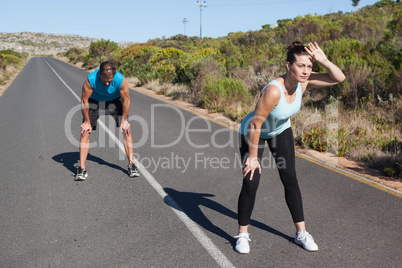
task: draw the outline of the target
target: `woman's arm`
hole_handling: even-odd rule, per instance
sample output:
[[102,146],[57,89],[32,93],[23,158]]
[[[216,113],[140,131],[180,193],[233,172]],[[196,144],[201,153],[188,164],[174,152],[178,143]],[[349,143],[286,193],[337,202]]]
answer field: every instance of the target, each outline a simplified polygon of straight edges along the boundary
[[264,122],[273,109],[279,102],[281,95],[280,91],[275,85],[270,85],[262,93],[258,102],[252,118],[250,122],[249,131],[249,154],[248,158],[245,163],[243,169],[243,178],[251,171],[250,180],[252,180],[255,169],[258,169],[261,174],[261,169],[260,165],[258,161],[258,147],[261,131],[261,127]]
[[344,81],[346,77],[343,73],[338,67],[328,60],[326,56],[316,42],[314,44],[310,43],[305,49],[309,55],[326,69],[328,73],[312,73],[309,78],[309,85],[317,87],[325,87],[335,85]]

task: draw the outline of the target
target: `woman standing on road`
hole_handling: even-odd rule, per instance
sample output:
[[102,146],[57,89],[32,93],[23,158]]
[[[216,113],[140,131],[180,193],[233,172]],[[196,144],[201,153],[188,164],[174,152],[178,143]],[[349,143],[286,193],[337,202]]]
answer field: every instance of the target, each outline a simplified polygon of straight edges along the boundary
[[[250,253],[248,226],[254,205],[261,174],[261,167],[260,163],[266,141],[276,161],[280,177],[285,189],[285,198],[296,228],[295,243],[310,251],[317,251],[318,247],[311,235],[306,230],[301,195],[295,171],[295,157],[294,140],[289,118],[300,110],[302,95],[309,85],[316,88],[332,86],[344,81],[345,77],[341,70],[327,59],[324,53],[316,43],[304,46],[299,42],[295,42],[288,48],[286,66],[287,72],[269,83],[262,91],[254,112],[248,115],[243,121],[239,131],[241,135],[240,151],[243,162],[243,183],[238,202],[238,219],[239,227],[235,249],[238,253]],[[313,59],[326,69],[328,73],[312,73]]]

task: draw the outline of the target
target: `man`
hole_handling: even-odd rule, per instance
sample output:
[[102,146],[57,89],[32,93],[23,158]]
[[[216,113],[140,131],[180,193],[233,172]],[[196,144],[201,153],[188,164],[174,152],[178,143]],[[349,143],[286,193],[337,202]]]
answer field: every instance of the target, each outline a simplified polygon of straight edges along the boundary
[[106,61],[101,64],[99,69],[89,74],[82,87],[81,106],[82,106],[83,122],[81,126],[80,151],[80,162],[75,179],[77,181],[82,181],[86,179],[88,174],[85,166],[89,149],[89,140],[91,131],[96,129],[98,119],[100,115],[99,111],[105,112],[101,114],[111,115],[116,122],[116,126],[119,127],[124,136],[124,146],[129,161],[128,168],[128,173],[129,177],[137,177],[140,175],[133,161],[133,140],[131,132],[131,127],[127,120],[130,106],[129,87],[127,81],[121,73],[117,72],[114,64],[108,61]]

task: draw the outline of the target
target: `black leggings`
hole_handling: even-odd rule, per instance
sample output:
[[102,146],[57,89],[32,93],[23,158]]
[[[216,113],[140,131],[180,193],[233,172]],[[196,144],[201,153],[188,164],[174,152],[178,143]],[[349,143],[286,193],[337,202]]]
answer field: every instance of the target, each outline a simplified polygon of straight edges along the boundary
[[[288,128],[276,137],[266,140],[260,138],[259,142],[258,155],[259,162],[261,163],[261,161],[266,141],[275,160],[279,173],[280,177],[285,189],[285,196],[286,202],[291,214],[294,223],[304,221],[304,217],[301,193],[299,187],[296,175],[295,166],[295,154],[293,134],[291,128]],[[254,207],[257,189],[259,185],[260,177],[258,170],[255,170],[252,181],[249,179],[250,175],[250,171],[243,179],[243,183],[238,202],[238,221],[239,225],[244,226],[248,225],[250,220],[252,211]],[[240,152],[243,165],[244,164],[249,154],[248,136],[241,135],[240,146]]]

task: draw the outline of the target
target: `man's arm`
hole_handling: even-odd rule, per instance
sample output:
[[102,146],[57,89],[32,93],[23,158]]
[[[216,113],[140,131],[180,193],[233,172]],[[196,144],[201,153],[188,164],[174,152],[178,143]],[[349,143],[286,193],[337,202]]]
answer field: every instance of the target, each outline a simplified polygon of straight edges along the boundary
[[131,130],[130,125],[127,120],[128,118],[129,111],[130,105],[129,86],[128,83],[124,77],[121,85],[120,94],[123,100],[123,110],[121,126],[121,131],[127,134],[131,133]]
[[84,120],[83,124],[81,126],[81,133],[87,131],[91,132],[91,128],[89,116],[89,99],[92,94],[93,90],[88,80],[89,79],[86,79],[82,87],[81,104],[81,109]]

